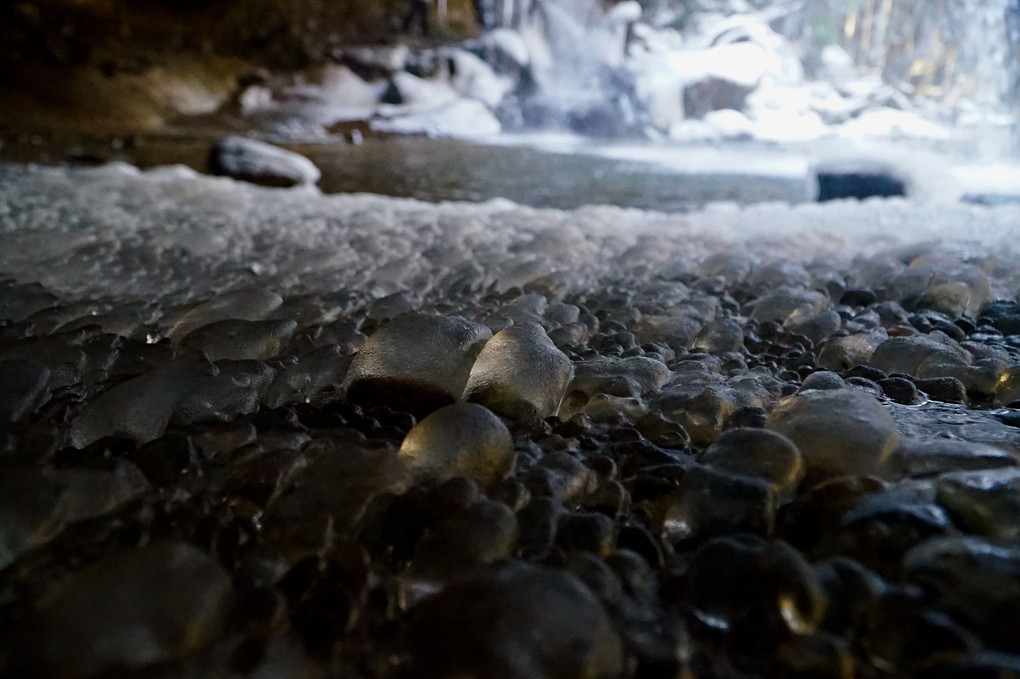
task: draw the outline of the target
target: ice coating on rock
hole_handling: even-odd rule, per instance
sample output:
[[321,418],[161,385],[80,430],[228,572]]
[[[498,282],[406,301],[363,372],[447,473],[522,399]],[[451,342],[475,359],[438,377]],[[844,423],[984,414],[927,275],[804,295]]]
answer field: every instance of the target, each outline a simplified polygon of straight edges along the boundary
[[601,604],[577,578],[568,574],[547,571],[528,564],[512,564],[493,572],[452,585],[413,609],[409,640],[412,652],[411,669],[416,677],[486,676],[495,679],[574,679],[580,677],[603,679],[618,676],[621,670],[621,649],[620,642]]
[[609,358],[601,358],[574,364],[574,377],[569,386],[568,392],[580,392],[587,397],[597,393],[604,393],[619,396],[640,396],[655,393],[666,383],[670,376],[670,371],[663,362],[644,356],[635,356],[621,359]]
[[399,453],[417,479],[440,482],[456,476],[467,476],[485,487],[504,478],[513,470],[515,455],[512,438],[505,424],[485,407],[472,403],[459,403],[440,408],[416,424],[403,440]]
[[548,417],[556,413],[573,373],[570,361],[552,342],[542,327],[534,323],[526,323],[507,328],[494,335],[485,345],[472,368],[464,392],[465,400],[482,404],[494,412],[512,419],[526,420]]
[[264,360],[279,354],[290,340],[297,326],[296,321],[290,320],[247,321],[231,319],[211,323],[200,327],[187,334],[177,343],[176,350],[179,355],[205,355],[211,362],[226,359],[233,360]]
[[337,346],[327,346],[322,350],[303,357],[295,364],[279,371],[264,397],[264,404],[271,409],[290,403],[307,402],[327,389],[333,388],[338,391],[351,361],[350,357],[342,354]]
[[193,330],[217,321],[233,319],[251,321],[264,319],[284,302],[279,294],[260,287],[248,287],[221,293],[192,308],[169,328],[167,335],[174,340],[184,337]]
[[128,464],[121,464],[112,473],[100,470],[78,469],[51,470],[42,474],[26,467],[8,467],[0,480],[0,543],[0,570],[4,569],[25,552],[46,543],[60,533],[68,525],[110,512],[142,494],[146,489],[145,480],[136,468]]
[[802,453],[810,476],[818,478],[846,475],[861,475],[875,472],[893,450],[898,440],[898,432],[893,418],[876,398],[858,389],[809,391],[787,399],[770,413],[766,424],[767,428],[789,438]]
[[971,361],[970,355],[953,340],[940,331],[935,331],[926,336],[893,337],[880,344],[875,350],[870,362],[875,367],[888,373],[897,372],[915,375],[922,364],[937,357],[938,362],[959,365],[968,365]]
[[70,445],[80,448],[100,439],[110,436],[123,436],[132,439],[141,444],[154,440],[163,434],[173,413],[174,406],[190,389],[193,377],[215,371],[213,367],[198,361],[189,360],[176,362],[162,369],[150,372],[117,385],[90,402],[77,418],[70,424]]
[[937,502],[948,511],[956,523],[972,534],[976,534],[992,540],[1013,543],[1020,539],[1020,469],[1014,468],[956,472],[942,476],[937,485]]
[[215,366],[216,372],[193,377],[187,390],[173,405],[172,422],[184,425],[233,421],[239,416],[257,411],[260,403],[277,374],[276,370],[259,361],[246,360],[242,361],[220,361]]
[[46,397],[50,372],[48,368],[27,360],[13,359],[0,361],[0,375],[3,379],[0,383],[0,425],[5,425],[15,421],[28,414],[41,404]]
[[218,366],[201,360],[183,359],[116,385],[90,402],[71,424],[68,440],[73,447],[81,448],[103,438],[119,436],[129,438],[142,445],[162,436],[171,421],[183,424],[228,421],[258,409],[259,402],[277,373],[264,364],[255,361],[223,362]]
[[751,315],[752,319],[761,322],[766,321],[793,322],[808,318],[821,311],[828,299],[823,293],[813,290],[800,289],[784,285],[762,298],[757,302]]
[[188,544],[175,542],[157,542],[146,547],[115,554],[99,561],[72,577],[19,631],[21,641],[14,655],[15,668],[21,664],[49,674],[73,679],[91,677],[114,671],[138,670],[186,656],[207,645],[221,632],[232,605],[232,587],[228,576],[214,559]]
[[398,316],[370,336],[351,363],[343,387],[349,401],[366,405],[384,404],[418,413],[426,413],[459,400],[463,393],[473,366],[482,346],[492,335],[488,327],[459,318],[417,313]]
[[888,338],[886,334],[871,332],[854,334],[831,339],[824,344],[818,353],[818,366],[827,370],[838,372],[846,371],[858,365],[870,363],[873,354],[877,347]]
[[734,474],[762,479],[768,483],[780,498],[790,498],[804,474],[804,464],[800,451],[787,437],[768,430],[744,428],[726,430],[718,439],[707,448],[700,461],[719,470]]

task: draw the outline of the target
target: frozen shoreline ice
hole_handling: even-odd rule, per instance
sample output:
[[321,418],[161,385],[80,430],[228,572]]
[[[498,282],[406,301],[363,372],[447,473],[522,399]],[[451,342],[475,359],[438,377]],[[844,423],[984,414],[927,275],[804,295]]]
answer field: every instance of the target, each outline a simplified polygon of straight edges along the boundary
[[721,203],[690,213],[667,214],[610,206],[587,206],[569,211],[530,208],[499,199],[480,204],[423,202],[364,194],[323,195],[313,189],[271,190],[198,174],[179,166],[143,172],[121,163],[90,169],[49,168],[0,164],[0,272],[21,282],[37,281],[70,300],[103,297],[179,301],[201,298],[230,287],[258,282],[282,293],[358,289],[377,297],[404,290],[441,298],[452,274],[503,290],[558,271],[580,282],[625,277],[638,266],[651,267],[658,276],[678,261],[690,263],[719,252],[738,253],[760,263],[781,258],[807,262],[821,258],[847,265],[854,258],[938,241],[938,248],[966,254],[995,254],[1003,263],[1019,261],[1014,235],[1020,223],[1020,205],[931,204],[895,199],[791,205],[771,203],[743,207]]

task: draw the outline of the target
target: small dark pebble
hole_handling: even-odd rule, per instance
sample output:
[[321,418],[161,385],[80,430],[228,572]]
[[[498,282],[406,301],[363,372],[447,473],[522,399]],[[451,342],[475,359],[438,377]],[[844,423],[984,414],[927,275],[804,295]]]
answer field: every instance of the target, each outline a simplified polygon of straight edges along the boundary
[[918,389],[928,395],[932,400],[946,403],[967,404],[967,393],[965,385],[957,377],[934,377],[916,380],[915,384]]
[[892,400],[903,405],[915,405],[923,401],[923,399],[914,383],[907,379],[900,377],[890,377],[877,382],[884,394]]

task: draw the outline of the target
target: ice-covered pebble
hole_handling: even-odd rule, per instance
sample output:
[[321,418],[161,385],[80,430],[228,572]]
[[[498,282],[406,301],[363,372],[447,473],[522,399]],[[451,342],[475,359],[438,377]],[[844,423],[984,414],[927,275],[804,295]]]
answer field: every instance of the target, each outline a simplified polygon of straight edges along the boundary
[[512,437],[503,422],[485,407],[471,403],[448,405],[432,413],[414,426],[404,439],[399,452],[417,479],[438,482],[444,481],[455,476],[466,476],[485,486],[491,485],[508,475],[513,468],[515,456]]
[[762,479],[770,485],[778,498],[790,498],[804,474],[804,463],[799,450],[788,438],[768,430],[744,428],[726,430],[713,444],[708,447],[701,458],[702,463],[728,473]]
[[887,340],[876,348],[871,358],[871,366],[889,373],[895,372],[915,375],[922,364],[937,357],[940,363],[946,364],[967,365],[972,361],[970,355],[954,341],[939,330],[924,336],[894,337]]
[[25,552],[46,543],[60,533],[68,525],[107,513],[136,498],[146,490],[145,480],[136,468],[129,464],[120,464],[113,472],[85,469],[65,469],[42,472],[26,467],[8,467],[0,478],[0,525],[4,526],[0,534],[0,570],[4,569]]
[[408,672],[420,677],[486,676],[495,679],[572,679],[578,677],[609,679],[618,675],[622,668],[621,643],[601,604],[575,576],[522,564],[513,564],[451,586],[412,609],[408,640],[411,653]]
[[348,400],[369,406],[382,405],[424,414],[459,400],[463,393],[476,358],[491,334],[487,327],[460,318],[415,313],[399,316],[372,334],[352,361],[343,385]]
[[184,337],[193,330],[205,325],[219,321],[232,319],[254,321],[265,319],[282,304],[283,300],[279,294],[261,287],[247,287],[221,293],[198,305],[190,308],[167,329],[167,336],[174,340]]
[[0,425],[9,424],[29,414],[45,401],[50,373],[49,369],[28,360],[13,359],[0,361]]
[[284,320],[249,321],[232,319],[214,322],[197,328],[186,335],[177,343],[176,350],[179,355],[205,355],[211,362],[225,359],[236,360],[265,360],[279,354],[290,340],[297,326],[296,322],[288,319]]
[[937,486],[937,502],[950,513],[955,523],[968,532],[996,541],[1014,543],[1020,540],[1020,468],[1008,468],[950,473],[940,477]]
[[870,473],[876,470],[892,451],[899,439],[896,425],[888,411],[873,397],[858,389],[810,391],[789,398],[770,413],[766,427],[790,439],[804,456],[809,476],[816,478]]
[[156,542],[144,548],[128,550],[102,559],[75,575],[45,602],[19,630],[19,642],[13,655],[15,667],[30,676],[57,676],[75,679],[124,672],[134,672],[189,656],[212,642],[222,631],[233,606],[231,579],[214,559],[190,545],[179,542]]
[[466,400],[484,405],[494,412],[512,419],[529,421],[535,418],[544,418],[556,414],[572,375],[571,362],[552,342],[541,326],[533,323],[526,323],[507,328],[494,335],[485,345],[472,368],[464,392]]
[[165,367],[118,384],[89,403],[73,421],[70,428],[70,444],[80,448],[105,437],[122,436],[132,439],[140,444],[154,440],[164,433],[177,404],[191,389],[196,379],[217,373],[215,367],[202,361],[188,359],[175,362]]

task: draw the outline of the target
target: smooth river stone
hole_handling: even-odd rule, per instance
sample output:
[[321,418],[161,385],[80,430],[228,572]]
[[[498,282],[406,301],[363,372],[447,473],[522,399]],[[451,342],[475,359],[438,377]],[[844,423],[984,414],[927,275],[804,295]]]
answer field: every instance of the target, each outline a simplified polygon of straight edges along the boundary
[[486,326],[470,322],[462,318],[413,313],[400,316],[372,334],[352,361],[343,385],[348,400],[367,407],[385,405],[395,410],[404,410],[421,416],[459,400],[463,393],[476,358],[485,342],[493,335]]
[[121,676],[144,668],[184,658],[206,646],[219,635],[230,612],[233,598],[230,578],[213,558],[186,543],[158,542],[143,548],[118,553],[97,562],[75,575],[25,622],[13,654],[14,666],[26,676],[48,676],[75,679],[98,676]]
[[893,418],[877,399],[858,389],[809,391],[787,399],[771,412],[766,422],[766,428],[790,438],[803,455],[807,466],[808,476],[818,479],[847,475],[864,475],[875,471],[896,447],[899,435]]
[[471,370],[464,393],[465,400],[482,404],[497,414],[516,420],[530,421],[555,415],[573,374],[571,362],[553,343],[540,325],[526,323],[501,330],[486,343]]
[[622,669],[621,642],[600,602],[575,576],[518,563],[452,585],[411,610],[408,637],[410,656],[405,676],[432,679],[455,677],[485,677],[492,679],[606,679],[620,676]]
[[506,477],[513,469],[515,457],[513,440],[507,428],[501,420],[484,406],[470,403],[448,405],[434,412],[416,424],[405,438],[398,453],[418,480],[441,482],[456,476],[467,476],[485,487]]

